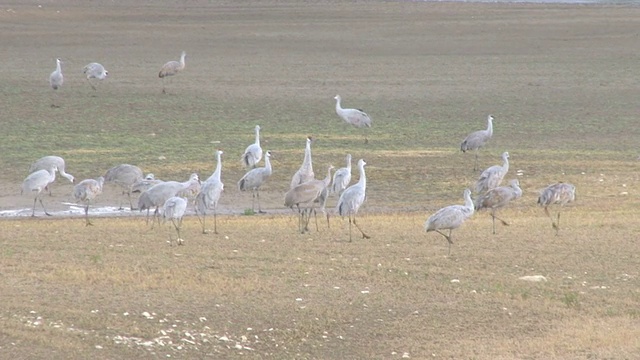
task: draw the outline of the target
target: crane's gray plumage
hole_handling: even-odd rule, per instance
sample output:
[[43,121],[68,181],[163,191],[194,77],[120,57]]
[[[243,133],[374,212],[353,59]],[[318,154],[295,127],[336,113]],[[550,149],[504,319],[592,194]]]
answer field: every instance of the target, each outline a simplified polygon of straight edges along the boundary
[[[180,235],[180,230],[182,226],[183,218],[186,211],[187,205],[187,200],[183,198],[178,196],[174,196],[166,200],[163,206],[163,217],[166,222],[166,218],[170,219],[177,233],[177,237],[176,241],[178,245],[183,245],[183,240]],[[170,245],[172,244],[171,235],[170,237]]]
[[217,233],[217,206],[222,193],[224,190],[224,185],[221,180],[222,159],[221,157],[224,151],[218,150],[215,153],[217,164],[215,170],[211,176],[202,184],[200,193],[197,194],[195,204],[195,209],[202,226],[202,230],[203,234],[206,234],[205,224],[206,218],[206,214],[208,210],[213,210],[214,220],[214,233]]
[[145,178],[133,184],[131,190],[132,193],[140,193],[159,183],[163,182],[163,180],[157,179],[156,179],[154,174],[152,173],[148,173],[145,177]]
[[199,175],[196,173],[192,173],[190,177],[190,182],[191,180],[192,185],[186,189],[179,191],[176,196],[184,198],[188,200],[188,202],[194,202],[195,204],[195,199],[197,195],[201,190],[202,184],[199,179]]
[[502,155],[503,165],[495,165],[488,168],[482,172],[479,178],[475,184],[475,191],[480,194],[483,194],[499,186],[507,173],[509,169],[509,153],[505,151]]
[[241,191],[252,191],[252,211],[255,211],[254,203],[257,196],[259,213],[264,213],[261,209],[259,193],[259,188],[272,176],[272,166],[270,160],[271,152],[267,151],[265,155],[265,166],[251,169],[238,181],[238,189]]
[[35,193],[32,215],[33,218],[35,215],[35,209],[36,201],[39,199],[40,202],[46,215],[51,216],[46,210],[42,201],[40,195],[45,188],[55,180],[55,174],[57,170],[57,165],[51,165],[49,169],[45,170],[38,170],[32,173],[26,177],[22,184],[21,193],[22,194],[26,192]]
[[[318,203],[324,204],[326,200],[327,189],[331,179],[331,171],[334,167],[330,165],[327,172],[327,177],[323,180],[316,180],[316,179],[299,184],[289,190],[285,195],[284,205],[292,209],[296,205],[299,215],[299,230],[302,234],[309,230],[308,225],[312,208]],[[325,197],[321,198],[324,191]],[[316,228],[317,226],[317,217],[316,219]]]
[[[55,70],[50,74],[49,81],[51,87],[54,91],[54,97],[56,92],[55,90],[57,90],[63,85],[64,79],[61,68],[61,63],[62,63],[60,59],[56,59],[56,70]],[[59,107],[55,102],[56,101],[52,101],[51,107]]]
[[155,185],[143,192],[141,194],[138,200],[138,207],[140,211],[147,210],[147,221],[148,223],[149,210],[155,206],[154,217],[159,216],[159,208],[170,198],[175,196],[180,192],[200,185],[198,174],[191,174],[190,179],[184,182],[170,181],[166,181]]
[[86,226],[92,225],[88,217],[88,213],[90,202],[102,193],[103,186],[104,182],[104,177],[101,176],[96,179],[86,179],[74,186],[73,192],[73,196],[76,202],[85,202],[85,212]]
[[293,176],[290,185],[290,189],[298,185],[309,181],[314,180],[315,176],[313,169],[311,153],[311,144],[313,140],[312,137],[307,137],[303,163]]
[[[372,125],[372,121],[368,114],[366,114],[362,109],[344,108],[341,107],[341,96],[337,94],[334,98],[336,101],[336,111],[337,115],[347,123],[357,128],[370,128]],[[365,135],[365,143],[369,143],[367,138]]]
[[260,131],[261,129],[259,125],[256,125],[255,130],[255,142],[247,147],[244,152],[242,156],[242,163],[245,168],[255,168],[261,159],[263,155],[263,151],[260,145]]
[[91,81],[91,79],[95,79],[98,81],[104,80],[108,75],[108,71],[104,67],[104,66],[96,62],[92,62],[87,65],[83,68],[83,72],[86,76],[87,81],[93,89],[93,90],[97,90],[95,85]]
[[[560,182],[560,183],[551,184],[541,191],[538,200],[538,205],[544,206],[544,210],[546,214],[552,220],[552,226],[556,231],[557,236],[560,228],[560,212],[563,206],[576,200],[575,185]],[[557,221],[554,221],[549,212],[548,207],[554,204],[559,204],[560,208],[557,214]]]
[[163,83],[163,88],[162,92],[166,94],[165,85],[165,78],[171,76],[175,75],[180,71],[184,70],[185,66],[185,62],[186,52],[182,50],[180,61],[170,61],[164,64],[161,69],[158,76],[162,79]]
[[[106,172],[104,176],[105,182],[114,184],[122,188],[123,194],[127,194],[130,204],[130,209],[134,210],[131,199],[132,186],[143,179],[143,172],[139,167],[128,164],[122,164],[113,167]],[[119,209],[123,209],[121,202],[119,208]]]
[[509,184],[509,186],[505,186],[497,187],[487,192],[487,193],[476,199],[475,204],[475,210],[491,209],[492,224],[493,230],[493,234],[495,234],[495,220],[496,218],[501,221],[503,225],[509,225],[506,221],[496,216],[496,211],[501,208],[506,206],[512,201],[522,197],[522,190],[519,185],[519,181],[516,179],[512,179]]
[[475,158],[474,171],[477,171],[478,153],[479,149],[485,145],[491,138],[493,134],[493,127],[492,122],[495,118],[490,114],[487,119],[487,130],[482,130],[476,131],[468,135],[462,142],[460,147],[461,151],[465,152],[471,150],[475,150]]
[[365,168],[366,162],[362,159],[360,159],[357,164],[359,169],[360,176],[359,181],[346,189],[340,196],[336,207],[336,211],[341,217],[348,216],[349,218],[349,241],[352,241],[351,228],[351,224],[354,224],[362,234],[363,238],[369,238],[369,236],[365,234],[356,222],[356,215],[359,209],[366,199],[366,179]]
[[341,194],[343,190],[348,187],[352,177],[351,170],[352,169],[351,162],[352,158],[351,154],[347,154],[345,160],[346,158],[346,167],[341,168],[337,170],[334,174],[332,183],[331,188],[331,193]]
[[[72,183],[76,182],[75,181],[75,177],[72,175],[65,172],[65,162],[63,158],[58,156],[44,156],[36,161],[30,165],[29,172],[30,173],[40,170],[48,170],[54,165],[56,166],[60,175],[61,176],[67,179]],[[51,186],[48,186],[49,193],[51,196]]]
[[[449,249],[448,254],[453,243],[451,235],[452,230],[459,228],[464,222],[474,214],[474,204],[471,198],[471,192],[469,189],[465,189],[464,193],[465,205],[453,205],[442,208],[428,218],[424,225],[426,232],[436,231],[447,239],[449,245]],[[449,230],[448,236],[439,230]]]

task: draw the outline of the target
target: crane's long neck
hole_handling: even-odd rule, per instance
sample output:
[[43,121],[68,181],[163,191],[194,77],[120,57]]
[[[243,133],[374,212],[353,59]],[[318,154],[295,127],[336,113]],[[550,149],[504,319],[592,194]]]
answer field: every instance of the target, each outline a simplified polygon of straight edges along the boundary
[[346,168],[350,173],[351,171],[352,166],[351,163],[351,157],[347,157],[347,161]]
[[56,175],[56,169],[54,168],[50,168],[52,169],[49,169],[50,178],[49,183],[51,183],[55,181]]
[[270,160],[270,156],[265,156],[265,170],[266,168],[269,174],[272,172],[272,168]]
[[72,182],[74,181],[74,177],[71,175],[65,172],[64,168],[59,168],[60,175],[68,180]]
[[309,142],[308,141],[305,150],[305,155],[302,168],[307,169],[307,170],[312,168],[311,148],[311,143]]
[[184,53],[181,54],[180,63],[180,67],[183,68],[185,67],[185,58],[186,54]]
[[520,185],[515,184],[513,187],[516,198],[518,198],[522,196],[522,189],[518,186]]
[[493,132],[493,130],[492,119],[490,118],[488,119],[487,132],[489,136],[492,136]]
[[341,106],[341,99],[339,98],[337,99],[336,100],[336,112],[339,113],[343,110]]
[[509,161],[507,157],[505,157],[503,163],[503,167],[502,165],[505,175],[508,172],[509,168]]
[[220,182],[221,180],[221,170],[222,166],[221,159],[221,155],[218,153],[216,157],[217,159],[217,163],[216,168],[212,176],[213,180]]
[[59,73],[61,73],[61,63],[62,62],[58,61],[55,63],[57,64],[56,67],[56,71]]
[[326,188],[331,182],[331,178],[332,180],[331,174],[331,170],[334,168],[330,166],[327,171],[327,175],[323,181]]
[[364,165],[362,165],[359,167],[360,177],[358,184],[359,184],[364,188],[366,188],[366,175],[364,167]]
[[470,192],[465,192],[465,207],[469,210],[472,215],[475,209],[474,203],[471,197]]
[[255,144],[259,146],[260,146],[260,140],[259,131],[260,131],[257,127],[255,133]]

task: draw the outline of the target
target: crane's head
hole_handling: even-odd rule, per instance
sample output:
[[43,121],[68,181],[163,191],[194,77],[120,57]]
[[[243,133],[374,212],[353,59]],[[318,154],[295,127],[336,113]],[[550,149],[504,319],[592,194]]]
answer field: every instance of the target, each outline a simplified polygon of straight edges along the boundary
[[489,116],[488,114],[488,119],[489,121],[493,121],[494,120],[494,116],[490,114]]
[[509,158],[509,154],[508,152],[504,152],[502,155],[502,158],[505,160]]
[[261,130],[261,127],[258,125],[255,126],[255,131],[257,131]]
[[367,164],[364,159],[360,159],[358,162],[358,166],[363,167],[366,165],[367,165]]
[[308,136],[307,139],[307,143],[309,143],[309,144],[314,141],[313,137],[312,136]]
[[265,154],[265,157],[271,157],[272,154],[271,151],[267,151]]
[[341,100],[341,96],[339,95],[337,95],[333,98],[336,100],[340,101]]

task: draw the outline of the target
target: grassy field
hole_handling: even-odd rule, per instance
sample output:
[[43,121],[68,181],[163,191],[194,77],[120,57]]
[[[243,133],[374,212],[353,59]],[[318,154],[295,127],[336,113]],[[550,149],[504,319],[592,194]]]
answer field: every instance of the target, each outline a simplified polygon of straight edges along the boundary
[[[343,3],[158,1],[130,6],[119,2],[86,4],[68,0],[41,4],[18,2],[0,5],[0,37],[4,51],[0,85],[2,97],[0,210],[29,208],[34,199],[19,193],[30,163],[44,155],[62,155],[76,179],[97,177],[116,164],[133,163],[163,179],[186,180],[193,171],[206,178],[214,169],[214,149],[224,149],[220,234],[201,234],[197,218],[185,218],[182,247],[167,245],[171,230],[167,225],[150,229],[139,217],[103,217],[87,228],[80,218],[5,218],[0,221],[0,295],[0,358],[57,359],[199,358],[350,359],[634,359],[640,356],[639,225],[638,130],[637,30],[640,26],[640,7],[390,2]],[[305,235],[296,232],[296,218],[281,205],[291,177],[301,163],[306,136],[314,135],[313,158],[317,178],[332,164],[341,168],[346,152],[367,160],[367,201],[357,221],[372,238],[349,241],[347,223],[336,217]],[[423,231],[424,220],[441,206],[463,203],[462,193],[479,175],[472,170],[474,154],[461,154],[459,144],[469,132],[485,128],[487,114],[494,114],[495,137],[480,153],[481,168],[501,163],[500,153],[510,151],[510,178],[518,176],[525,195],[500,214],[512,224],[492,235],[490,215],[480,212],[456,231],[450,257],[443,237]],[[262,126],[263,148],[273,151],[274,174],[261,193],[266,215],[240,216],[251,204],[251,195],[237,192],[236,182],[243,174],[239,155],[253,141],[255,124]],[[561,231],[557,237],[536,201],[538,190],[557,180],[576,184],[578,200],[563,210]],[[374,120],[366,145],[363,132],[341,122],[334,110],[336,93],[343,97],[343,107],[362,107]],[[187,51],[187,68],[171,80],[164,95],[157,73],[164,62],[178,59],[181,51]],[[59,178],[44,201],[50,209],[65,210],[73,185]],[[82,67],[93,60],[104,64],[110,75],[94,92],[83,77]],[[52,92],[46,80],[61,57],[65,82],[52,109]],[[96,205],[117,205],[121,199],[118,189],[108,187]],[[519,277],[542,274],[548,281],[533,283]]]

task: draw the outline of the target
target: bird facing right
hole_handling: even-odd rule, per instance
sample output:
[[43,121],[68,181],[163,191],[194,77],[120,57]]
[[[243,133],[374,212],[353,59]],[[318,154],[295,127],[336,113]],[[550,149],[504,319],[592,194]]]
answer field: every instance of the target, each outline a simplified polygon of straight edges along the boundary
[[43,208],[44,212],[47,216],[51,216],[51,214],[47,212],[42,201],[41,194],[44,189],[55,180],[55,174],[58,169],[56,165],[50,165],[50,168],[46,170],[39,170],[32,173],[26,177],[22,184],[21,194],[27,192],[31,193],[35,193],[34,201],[33,206],[32,217],[35,217],[35,210],[36,202],[38,198]]
[[[29,174],[39,170],[49,170],[53,164],[56,166],[60,175],[60,176],[64,177],[72,183],[76,182],[75,181],[75,177],[72,175],[65,172],[65,161],[62,157],[56,156],[44,156],[31,164],[29,170]],[[48,186],[48,191],[51,196],[51,186]]]
[[[576,200],[575,186],[569,183],[564,183],[560,182],[560,183],[551,184],[541,191],[538,200],[538,204],[544,207],[545,214],[551,218],[552,226],[556,231],[556,235],[557,237],[560,227],[560,212],[563,206]],[[554,204],[559,204],[560,208],[557,214],[557,221],[554,221],[549,212],[548,207]]]
[[83,72],[86,76],[87,82],[89,83],[93,90],[97,90],[96,86],[91,82],[91,79],[95,79],[99,81],[104,80],[108,76],[108,72],[101,63],[92,62],[87,65],[83,68]]
[[161,69],[158,75],[162,80],[163,88],[162,93],[166,93],[165,84],[165,78],[176,75],[180,71],[184,70],[185,66],[185,62],[186,52],[182,50],[180,61],[170,61],[164,64]]
[[476,131],[468,135],[462,142],[460,148],[463,153],[469,150],[475,150],[475,156],[474,171],[478,170],[477,169],[478,159],[478,153],[479,149],[485,145],[491,138],[493,134],[493,127],[492,122],[495,118],[490,114],[487,119],[487,130],[482,130]]
[[255,129],[255,142],[247,147],[244,152],[241,159],[244,167],[250,169],[255,168],[257,164],[261,159],[263,155],[263,151],[260,145],[260,131],[261,129],[259,125],[256,125],[254,131]]
[[55,103],[56,91],[63,85],[64,79],[62,72],[61,67],[62,62],[60,59],[56,59],[56,69],[50,74],[49,81],[51,88],[54,90],[51,107],[60,107]]
[[73,192],[73,196],[76,201],[85,203],[85,214],[86,226],[93,225],[90,221],[88,215],[89,206],[92,200],[94,200],[97,196],[101,194],[104,182],[104,177],[101,176],[96,179],[86,179],[74,186]]
[[502,155],[503,165],[495,165],[488,168],[483,171],[475,184],[475,189],[477,193],[482,194],[499,186],[509,169],[509,153],[505,151]]
[[261,209],[259,193],[259,188],[269,179],[272,174],[272,168],[270,160],[271,152],[267,151],[265,155],[265,167],[260,167],[254,168],[247,172],[238,182],[238,187],[240,191],[245,191],[252,190],[252,211],[256,212],[254,204],[256,197],[258,202],[258,213],[264,213]]
[[331,188],[331,192],[339,195],[348,187],[352,177],[351,170],[352,167],[351,164],[352,157],[351,154],[347,154],[345,158],[346,162],[346,167],[341,168],[336,171],[333,177]]
[[336,211],[341,217],[348,216],[349,220],[349,241],[352,242],[351,228],[351,224],[355,225],[361,233],[363,238],[371,238],[363,232],[356,222],[356,215],[359,209],[366,199],[366,182],[365,165],[367,164],[364,159],[360,159],[357,164],[359,169],[360,177],[359,181],[349,187],[341,194],[336,207]]
[[[447,239],[449,245],[448,254],[450,254],[451,244],[453,244],[452,238],[451,236],[452,230],[459,228],[464,222],[474,214],[474,204],[471,198],[471,190],[465,189],[464,193],[465,205],[453,205],[442,208],[428,218],[424,225],[426,232],[436,231]],[[439,230],[449,229],[449,234],[447,235]]]
[[491,209],[491,213],[493,228],[493,234],[495,234],[495,220],[496,218],[501,221],[503,225],[510,225],[505,221],[497,217],[496,214],[497,210],[507,205],[512,201],[522,197],[522,190],[519,185],[519,182],[516,178],[510,181],[509,186],[504,186],[495,188],[487,192],[487,193],[476,199],[475,204],[475,210]]

